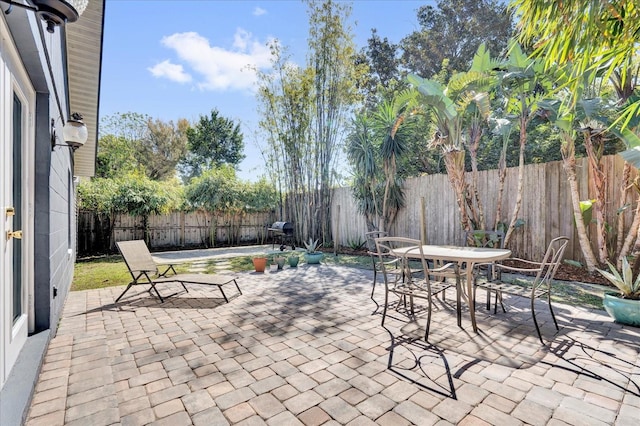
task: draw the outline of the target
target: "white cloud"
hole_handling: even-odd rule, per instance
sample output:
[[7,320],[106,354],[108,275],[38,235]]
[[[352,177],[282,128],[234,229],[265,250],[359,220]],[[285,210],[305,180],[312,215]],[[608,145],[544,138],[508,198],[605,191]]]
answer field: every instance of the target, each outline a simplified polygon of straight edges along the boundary
[[154,76],[160,78],[164,77],[176,82],[181,83],[186,83],[191,82],[192,78],[189,74],[185,73],[182,65],[176,64],[171,63],[170,60],[165,60],[148,69],[152,74]]
[[161,41],[164,46],[174,50],[187,69],[191,69],[193,74],[201,75],[201,80],[197,83],[199,88],[206,90],[222,91],[227,90],[248,90],[252,89],[256,80],[256,75],[252,68],[259,69],[265,69],[270,67],[270,52],[266,43],[256,40],[253,35],[245,30],[238,28],[234,36],[233,44],[231,49],[211,45],[209,40],[195,32],[177,33],[164,37]]
[[264,9],[260,7],[256,7],[253,12],[253,15],[256,16],[260,16],[268,13],[267,12],[265,9]]

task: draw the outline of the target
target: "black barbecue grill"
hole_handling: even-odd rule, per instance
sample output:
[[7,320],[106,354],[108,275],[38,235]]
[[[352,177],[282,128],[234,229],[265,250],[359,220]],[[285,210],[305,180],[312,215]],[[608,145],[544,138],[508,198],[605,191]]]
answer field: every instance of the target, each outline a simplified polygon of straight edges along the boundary
[[290,245],[292,250],[295,250],[294,239],[294,228],[293,224],[289,222],[277,221],[272,224],[267,230],[269,231],[273,238],[272,243],[272,247],[275,247],[276,241],[278,241],[280,246],[280,250],[283,251],[286,247],[286,245]]

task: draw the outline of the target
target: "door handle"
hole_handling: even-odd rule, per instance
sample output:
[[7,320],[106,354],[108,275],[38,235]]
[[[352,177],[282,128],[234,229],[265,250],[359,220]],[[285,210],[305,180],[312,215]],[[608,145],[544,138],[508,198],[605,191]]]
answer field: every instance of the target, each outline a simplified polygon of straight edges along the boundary
[[12,238],[18,239],[22,239],[23,235],[23,234],[22,230],[18,230],[16,231],[7,231],[6,235],[6,239],[9,240]]
[[5,210],[5,215],[6,217],[10,217],[15,215],[15,208],[13,207],[6,207]]

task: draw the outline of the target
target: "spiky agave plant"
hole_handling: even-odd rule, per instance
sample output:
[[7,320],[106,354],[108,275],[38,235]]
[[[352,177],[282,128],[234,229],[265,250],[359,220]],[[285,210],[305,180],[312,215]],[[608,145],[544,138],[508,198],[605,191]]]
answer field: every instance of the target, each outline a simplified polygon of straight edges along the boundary
[[310,237],[309,242],[304,242],[305,247],[308,254],[311,254],[316,253],[317,248],[319,248],[318,244],[319,240],[318,239],[314,240]]
[[608,280],[620,290],[620,296],[625,299],[640,300],[640,274],[633,279],[633,274],[632,269],[626,257],[622,257],[622,275],[615,266],[608,262],[607,263],[611,272],[598,269],[598,272],[604,276]]

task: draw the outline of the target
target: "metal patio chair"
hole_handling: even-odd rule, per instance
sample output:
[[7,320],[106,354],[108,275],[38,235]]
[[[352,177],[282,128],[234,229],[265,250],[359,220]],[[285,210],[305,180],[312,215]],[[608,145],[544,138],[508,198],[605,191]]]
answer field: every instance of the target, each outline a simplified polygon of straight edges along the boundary
[[[428,340],[433,303],[432,299],[439,294],[444,292],[451,287],[455,287],[459,299],[460,295],[460,275],[457,263],[447,263],[437,268],[429,269],[427,261],[424,257],[420,240],[398,237],[382,237],[375,240],[385,286],[385,301],[381,325],[384,325],[389,304],[389,293],[399,296],[398,308],[402,302],[409,300],[409,317],[415,320],[414,299],[427,300],[427,320],[425,328],[425,341]],[[396,269],[389,269],[389,264],[384,261],[388,258],[397,258],[400,271]],[[418,268],[411,264],[419,261],[420,267]],[[460,304],[458,303],[457,314],[460,318]],[[448,281],[447,278],[453,278],[455,282]],[[393,251],[400,249],[398,253]],[[444,277],[442,281],[437,280]],[[419,274],[414,273],[419,270]],[[410,249],[411,253],[406,252]]]
[[[375,240],[376,238],[387,237],[388,233],[384,231],[371,231],[365,233],[365,237],[367,246],[368,254],[372,262],[373,271],[374,275],[373,278],[372,289],[370,298],[375,301],[373,297],[375,289],[377,282],[377,276],[380,271],[382,267],[379,261],[379,257],[377,251]],[[388,262],[394,262],[395,260],[389,258]]]
[[[495,300],[494,313],[497,313],[497,306],[499,301],[504,313],[506,310],[503,303],[503,294],[507,294],[529,298],[532,316],[539,339],[544,344],[535,312],[535,298],[546,298],[553,321],[557,331],[559,329],[551,303],[551,297],[552,281],[557,270],[560,265],[569,240],[567,237],[561,236],[552,240],[549,245],[541,262],[536,262],[515,258],[508,259],[517,262],[520,267],[495,264],[495,275],[489,281],[475,285],[473,297],[475,302],[476,287],[485,288],[488,292],[488,300],[491,292],[495,292]],[[519,274],[535,274],[534,280],[524,286],[502,281],[502,276],[504,272]]]
[[[503,231],[485,230],[471,230],[469,231],[465,231],[464,238],[464,245],[471,247],[490,248],[504,248],[504,239],[505,235]],[[477,283],[477,279],[479,275],[484,275],[487,280],[499,273],[494,267],[495,263],[480,263],[475,265],[474,276],[474,287]],[[490,290],[487,289],[487,296],[486,309],[490,311]]]

